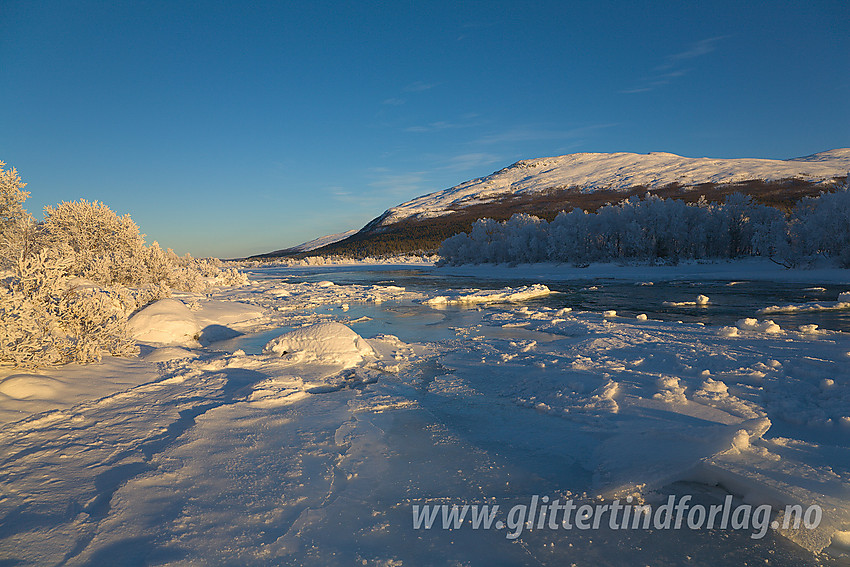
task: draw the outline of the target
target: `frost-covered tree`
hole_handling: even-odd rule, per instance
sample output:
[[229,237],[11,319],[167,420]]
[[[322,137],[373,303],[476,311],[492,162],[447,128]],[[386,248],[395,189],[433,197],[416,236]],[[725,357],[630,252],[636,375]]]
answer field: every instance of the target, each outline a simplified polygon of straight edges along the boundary
[[584,264],[597,260],[596,240],[593,235],[591,224],[595,219],[595,215],[591,215],[579,208],[575,208],[570,213],[562,212],[550,223],[547,248],[550,260],[558,262],[572,262],[578,264]]
[[531,263],[544,261],[548,260],[547,249],[548,222],[531,215],[519,213],[513,215],[505,224],[505,251],[511,263]]
[[0,270],[11,268],[14,259],[22,253],[29,253],[35,238],[35,223],[30,214],[24,209],[23,204],[30,194],[22,189],[27,185],[22,181],[15,168],[5,169],[6,164],[0,160]]
[[15,168],[9,170],[5,169],[6,163],[0,160],[0,228],[4,233],[19,219],[29,216],[23,207],[23,203],[28,198],[29,193],[22,190],[26,185],[22,181]]
[[843,266],[850,267],[850,188],[801,200],[790,219],[779,209],[756,203],[750,196],[732,194],[722,203],[709,203],[704,197],[695,203],[649,195],[641,199],[634,197],[615,204],[608,204],[591,213],[576,209],[568,213],[562,212],[550,223],[529,215],[518,214],[503,222],[486,219],[477,220],[470,232],[456,235],[444,241],[440,253],[444,263],[453,264],[490,262],[495,263],[513,263],[542,261],[567,262],[582,265],[592,262],[635,261],[674,263],[684,259],[763,256],[788,266],[816,254],[834,258]]
[[790,233],[791,245],[796,258],[817,255],[836,259],[842,267],[850,267],[850,180],[843,189],[832,193],[823,193],[816,197],[805,198],[799,202],[792,215]]

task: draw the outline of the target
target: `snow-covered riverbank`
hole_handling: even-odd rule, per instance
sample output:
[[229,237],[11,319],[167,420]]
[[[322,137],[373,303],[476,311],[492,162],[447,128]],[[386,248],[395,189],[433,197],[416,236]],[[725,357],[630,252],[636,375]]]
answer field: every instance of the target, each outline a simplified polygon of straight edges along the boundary
[[[652,564],[739,565],[746,561],[782,565],[819,565],[845,550],[850,520],[850,335],[837,332],[808,332],[744,320],[732,327],[682,323],[548,306],[528,299],[541,296],[543,287],[462,293],[412,291],[397,285],[343,285],[278,274],[208,294],[182,293],[137,317],[133,329],[144,343],[139,359],[106,358],[104,363],[25,372],[5,368],[0,375],[1,446],[0,556],[26,564],[373,564]],[[750,504],[820,506],[824,514],[818,529],[768,533],[762,540],[733,530],[627,531],[531,529],[512,541],[500,530],[413,530],[410,516],[413,505],[527,502],[534,495],[594,502],[628,497],[653,504],[683,492],[708,505],[729,495]],[[497,268],[523,271],[529,282],[546,283],[547,267]],[[634,280],[662,281],[661,268],[635,268]],[[827,274],[807,273],[807,280],[830,281]]]

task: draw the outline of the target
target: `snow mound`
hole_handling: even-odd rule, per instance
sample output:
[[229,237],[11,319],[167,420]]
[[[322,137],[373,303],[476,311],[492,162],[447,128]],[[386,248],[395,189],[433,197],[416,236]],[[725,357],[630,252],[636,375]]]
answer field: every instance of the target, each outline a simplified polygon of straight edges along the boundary
[[736,324],[737,330],[754,331],[768,333],[782,333],[780,326],[775,323],[771,320],[760,321],[754,318],[747,318],[745,319],[740,319]]
[[340,323],[334,322],[324,322],[293,330],[278,337],[266,344],[263,350],[264,354],[275,354],[279,356],[285,356],[290,360],[297,362],[314,362],[332,364],[339,364],[346,368],[350,368],[359,364],[366,358],[371,358],[375,356],[373,349],[366,341],[350,328]]
[[181,301],[169,298],[160,300],[146,307],[134,315],[128,322],[128,328],[132,337],[139,342],[161,345],[188,346],[194,347],[199,345],[197,338],[200,334],[201,328],[193,312]]
[[547,296],[553,293],[547,286],[539,284],[513,288],[507,287],[500,290],[464,290],[452,296],[437,296],[422,302],[426,305],[434,306],[449,305],[495,303],[507,303],[524,301]]
[[51,399],[55,398],[57,393],[64,385],[62,381],[48,376],[40,375],[18,374],[7,377],[0,382],[0,394],[4,395],[17,400],[30,399]]

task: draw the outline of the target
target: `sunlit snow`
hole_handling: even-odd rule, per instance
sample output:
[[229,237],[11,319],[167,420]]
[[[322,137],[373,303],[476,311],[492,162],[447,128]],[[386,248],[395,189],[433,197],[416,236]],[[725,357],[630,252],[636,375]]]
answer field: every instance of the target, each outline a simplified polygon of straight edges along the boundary
[[[662,297],[652,305],[593,310],[569,307],[550,279],[525,277],[525,283],[452,287],[446,270],[417,266],[416,276],[390,267],[361,275],[346,268],[254,269],[250,284],[204,294],[179,292],[138,312],[129,322],[143,350],[137,359],[106,358],[101,364],[0,372],[0,518],[0,554],[10,564],[53,565],[135,564],[346,565],[506,564],[562,565],[739,564],[816,565],[847,551],[850,538],[850,341],[848,334],[811,325],[781,326],[757,313],[759,305],[723,326],[655,318],[664,300],[683,312],[712,313],[727,297],[695,286],[683,297]],[[733,530],[528,530],[512,541],[501,530],[413,530],[411,506],[427,504],[517,504],[537,494],[597,503],[628,497],[651,503],[686,493],[705,503],[721,502],[730,493],[738,503],[821,506],[824,519],[816,530],[771,531],[760,541]],[[630,289],[660,290],[663,274],[646,268],[632,274]],[[416,285],[399,285],[401,273]]]

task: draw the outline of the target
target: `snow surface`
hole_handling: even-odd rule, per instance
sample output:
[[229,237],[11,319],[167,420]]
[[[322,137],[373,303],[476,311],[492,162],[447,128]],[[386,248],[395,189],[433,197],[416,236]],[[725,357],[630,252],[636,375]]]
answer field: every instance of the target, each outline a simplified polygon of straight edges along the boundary
[[810,181],[826,181],[847,175],[850,170],[850,148],[842,148],[790,160],[750,159],[688,158],[669,153],[657,152],[646,154],[624,153],[582,153],[520,161],[489,176],[472,180],[448,189],[422,196],[387,210],[381,217],[380,225],[389,225],[410,217],[426,218],[448,214],[455,209],[513,195],[531,194],[554,188],[575,188],[585,192],[600,190],[624,191],[636,186],[645,186],[650,189],[660,188],[676,183],[686,187],[706,183],[726,184],[752,180],[772,181],[792,178]]
[[86,400],[101,398],[160,378],[160,371],[144,357],[136,359],[105,357],[94,371],[91,365],[73,364],[30,372],[8,367],[0,367],[0,426],[41,412],[70,408]]
[[[585,311],[548,307],[533,299],[545,285],[489,290],[411,292],[401,286],[285,281],[271,272],[246,286],[201,294],[182,294],[136,313],[134,328],[143,345],[141,357],[24,373],[4,368],[0,377],[0,557],[10,564],[123,565],[137,564],[342,565],[507,564],[677,565],[819,565],[848,550],[850,519],[850,335],[834,331],[802,332],[746,317],[725,332],[718,327],[618,317],[613,310]],[[818,530],[770,531],[763,541],[733,531],[528,531],[511,543],[500,530],[411,530],[412,504],[527,503],[532,494],[589,502],[629,496],[652,503],[683,492],[712,503],[730,493],[741,503],[822,505],[825,517]],[[640,282],[664,279],[650,268],[640,268]],[[203,341],[208,328],[218,329],[220,341]]]

